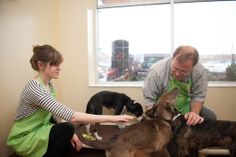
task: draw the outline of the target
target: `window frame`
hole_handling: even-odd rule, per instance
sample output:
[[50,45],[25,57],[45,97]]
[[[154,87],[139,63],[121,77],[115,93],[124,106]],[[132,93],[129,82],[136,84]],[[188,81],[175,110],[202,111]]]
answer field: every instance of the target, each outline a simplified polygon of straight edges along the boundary
[[[143,1],[135,3],[136,2],[128,3],[130,2],[125,3],[121,3],[105,5],[101,6],[98,5],[97,0],[93,0],[96,1],[92,10],[88,10],[88,15],[87,19],[88,31],[87,33],[88,37],[88,54],[89,82],[89,86],[92,87],[142,87],[144,81],[119,81],[117,82],[113,81],[99,82],[96,77],[97,73],[98,55],[97,57],[98,49],[98,26],[97,9],[106,8],[120,7],[133,6],[143,5],[160,4],[170,4],[171,8],[171,47],[172,53],[174,50],[174,41],[173,20],[174,22],[173,15],[173,8],[175,3],[188,3],[201,2],[222,1],[235,1],[233,0],[157,0],[159,1],[153,0]],[[236,81],[208,81],[208,86],[211,87],[236,87]]]

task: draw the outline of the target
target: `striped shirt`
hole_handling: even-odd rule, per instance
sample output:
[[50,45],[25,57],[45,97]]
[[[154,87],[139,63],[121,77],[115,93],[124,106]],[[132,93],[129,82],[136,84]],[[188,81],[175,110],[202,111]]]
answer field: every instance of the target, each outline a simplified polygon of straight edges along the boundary
[[[38,110],[42,108],[45,109],[51,113],[55,116],[65,120],[69,121],[74,113],[74,111],[56,100],[50,93],[39,81],[35,80],[30,80],[25,86],[25,87],[22,92],[20,98],[20,103],[17,109],[16,117],[15,120],[19,120],[30,116]],[[52,88],[53,90],[53,87],[51,83],[49,83],[51,89]]]

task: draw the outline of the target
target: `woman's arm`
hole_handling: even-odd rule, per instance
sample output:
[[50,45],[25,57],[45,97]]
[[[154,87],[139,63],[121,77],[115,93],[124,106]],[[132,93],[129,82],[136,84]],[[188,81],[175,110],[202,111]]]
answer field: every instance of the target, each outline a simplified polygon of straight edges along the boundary
[[74,112],[74,113],[71,118],[70,121],[70,122],[75,123],[93,123],[110,122],[126,122],[130,120],[133,120],[134,118],[133,116],[127,115],[96,115],[90,114],[79,112]]

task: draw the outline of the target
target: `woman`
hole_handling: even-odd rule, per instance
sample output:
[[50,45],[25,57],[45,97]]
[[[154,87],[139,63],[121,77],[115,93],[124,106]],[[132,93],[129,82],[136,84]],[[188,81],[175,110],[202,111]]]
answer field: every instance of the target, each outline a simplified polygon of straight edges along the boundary
[[[82,148],[82,144],[74,132],[75,130],[71,123],[93,123],[110,121],[111,122],[125,122],[133,119],[132,116],[125,115],[121,116],[97,115],[93,115],[74,111],[56,100],[56,93],[50,80],[59,78],[60,66],[63,61],[61,53],[49,45],[44,45],[42,46],[35,46],[33,49],[33,55],[30,60],[32,68],[38,72],[38,74],[26,84],[21,94],[19,106],[17,110],[15,121],[8,137],[7,141],[7,145],[11,147],[15,152],[21,156],[34,157],[57,157],[62,156],[70,152],[73,148],[78,151]],[[56,123],[52,117],[57,117],[63,119],[68,122]]]

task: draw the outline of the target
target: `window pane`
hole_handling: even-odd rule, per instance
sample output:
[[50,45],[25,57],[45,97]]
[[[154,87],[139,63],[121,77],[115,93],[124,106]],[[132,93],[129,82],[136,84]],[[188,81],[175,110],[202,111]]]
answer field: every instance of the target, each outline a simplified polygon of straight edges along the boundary
[[236,42],[236,1],[223,1],[221,2],[212,2],[190,3],[180,3],[174,5],[174,41],[175,47],[180,45],[185,44],[191,45],[197,48],[200,54],[200,60],[207,69],[209,74],[208,79],[211,81],[236,81],[236,69],[235,62]]
[[106,8],[98,9],[98,42],[97,59],[98,82],[115,81],[142,81],[146,76],[147,69],[154,63],[170,54],[171,42],[170,5],[146,5],[142,6],[123,7],[113,8]]
[[195,47],[199,50],[200,56],[200,60],[207,69],[209,75],[208,79],[211,81],[236,81],[236,66],[235,62],[236,42],[236,1],[218,1],[202,2],[182,3],[173,4],[172,8],[170,4],[152,4],[116,7],[102,7],[97,9],[98,34],[97,53],[97,77],[96,79],[98,83],[116,81],[142,81],[146,78],[147,71],[152,64],[161,59],[168,56],[173,52],[173,48],[183,45],[190,45]]

